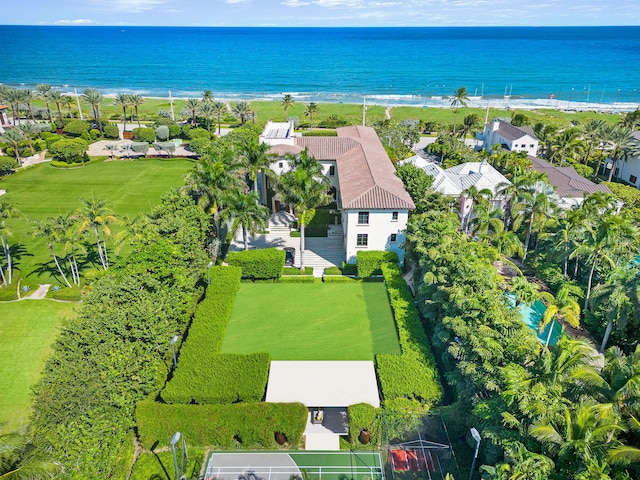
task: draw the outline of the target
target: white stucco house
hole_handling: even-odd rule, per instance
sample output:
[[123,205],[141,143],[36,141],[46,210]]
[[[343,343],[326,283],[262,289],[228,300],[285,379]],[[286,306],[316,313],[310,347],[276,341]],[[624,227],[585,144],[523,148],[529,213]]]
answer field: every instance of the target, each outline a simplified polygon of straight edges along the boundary
[[495,119],[485,125],[484,132],[477,134],[476,139],[482,141],[482,148],[490,153],[492,145],[500,144],[504,149],[511,151],[521,151],[525,152],[529,155],[536,156],[539,145],[539,141],[531,127],[527,126],[515,127],[505,120]]
[[[357,252],[363,250],[384,250],[396,252],[402,262],[404,258],[405,233],[409,211],[415,207],[401,180],[395,174],[395,169],[373,128],[362,126],[341,127],[337,129],[337,137],[315,137],[295,136],[290,124],[268,122],[260,138],[264,142],[272,145],[272,151],[280,157],[269,167],[279,175],[289,170],[290,166],[285,157],[286,153],[296,155],[307,149],[309,154],[320,162],[325,176],[330,180],[334,197],[341,215],[346,262],[355,263]],[[284,207],[276,196],[273,200],[272,208],[275,212]]]
[[[613,176],[640,189],[640,155],[629,156],[626,160],[619,160],[616,162],[615,169]],[[604,175],[608,176],[613,164],[609,159],[605,165]],[[639,144],[640,142],[640,131],[634,131],[633,136]]]

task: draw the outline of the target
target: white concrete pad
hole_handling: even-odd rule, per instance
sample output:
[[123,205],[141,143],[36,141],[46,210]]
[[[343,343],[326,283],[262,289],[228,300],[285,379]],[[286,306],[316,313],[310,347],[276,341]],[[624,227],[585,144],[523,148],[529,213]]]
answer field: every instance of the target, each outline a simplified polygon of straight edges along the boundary
[[336,451],[340,450],[339,435],[333,434],[319,434],[305,433],[305,450],[322,451]]
[[373,361],[271,361],[266,397],[266,401],[277,403],[299,402],[308,407],[344,407],[359,403],[367,403],[375,407],[381,406]]

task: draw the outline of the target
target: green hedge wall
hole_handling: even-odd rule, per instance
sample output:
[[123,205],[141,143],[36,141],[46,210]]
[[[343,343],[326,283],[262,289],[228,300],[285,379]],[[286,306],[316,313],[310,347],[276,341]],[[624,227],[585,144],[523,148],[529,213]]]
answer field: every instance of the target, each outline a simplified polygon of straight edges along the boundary
[[284,266],[285,256],[284,250],[273,248],[265,249],[249,250],[237,252],[229,252],[226,260],[229,265],[237,266],[242,268],[242,277],[254,279],[268,279],[279,278],[282,272]]
[[313,275],[313,267],[305,267],[304,271],[300,270],[299,268],[293,267],[283,267],[281,275],[284,276],[294,276],[309,275]]
[[352,445],[357,446],[364,446],[359,440],[360,431],[366,428],[370,434],[370,443],[367,447],[371,448],[380,444],[382,437],[382,423],[380,414],[381,410],[377,409],[370,405],[365,403],[360,403],[348,407],[347,410],[349,421],[349,439]]
[[351,283],[361,281],[361,279],[347,276],[333,275],[324,275],[322,279],[323,283]]
[[313,276],[302,275],[300,276],[287,276],[281,277],[278,281],[278,283],[315,283],[317,279]]
[[382,275],[381,266],[384,263],[390,262],[398,264],[399,260],[397,255],[395,252],[381,251],[357,251],[357,266],[358,276],[361,278],[369,277],[373,275]]
[[383,273],[398,332],[402,355],[376,354],[376,368],[386,406],[388,401],[401,398],[418,401],[424,404],[432,405],[438,402],[442,396],[442,389],[435,360],[429,346],[429,342],[421,322],[411,293],[403,278],[400,270],[396,264],[386,263],[381,268]]
[[185,437],[189,445],[226,449],[276,449],[275,432],[281,432],[286,435],[289,445],[295,448],[299,445],[305,428],[308,412],[303,404],[267,403],[242,403],[226,405],[169,405],[146,400],[138,403],[136,410],[136,419],[139,437],[143,446],[148,449],[157,446],[166,446],[174,433],[179,430]]
[[223,354],[201,355],[199,364],[194,369],[192,364],[180,364],[175,376],[161,393],[162,399],[168,403],[178,403],[187,404],[191,403],[202,404],[246,402],[257,402],[262,401],[266,387],[270,363],[270,357],[268,353],[257,353],[248,355],[236,354]]

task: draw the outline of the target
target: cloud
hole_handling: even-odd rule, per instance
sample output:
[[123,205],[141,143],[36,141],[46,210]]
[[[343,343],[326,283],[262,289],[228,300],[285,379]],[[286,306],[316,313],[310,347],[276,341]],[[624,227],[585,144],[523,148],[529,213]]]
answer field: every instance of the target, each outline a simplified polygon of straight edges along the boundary
[[353,8],[359,8],[365,6],[363,0],[315,0],[313,3],[321,7],[330,8],[344,7]]
[[99,22],[94,21],[90,19],[61,19],[54,22],[52,23],[55,25],[95,25]]
[[226,3],[231,4],[248,3],[248,0],[226,0]]
[[164,5],[170,2],[170,0],[89,0],[94,4],[112,11],[119,11],[131,13],[139,13],[155,9]]
[[284,5],[290,7],[298,7],[310,5],[310,2],[306,1],[296,0],[287,0],[281,3]]

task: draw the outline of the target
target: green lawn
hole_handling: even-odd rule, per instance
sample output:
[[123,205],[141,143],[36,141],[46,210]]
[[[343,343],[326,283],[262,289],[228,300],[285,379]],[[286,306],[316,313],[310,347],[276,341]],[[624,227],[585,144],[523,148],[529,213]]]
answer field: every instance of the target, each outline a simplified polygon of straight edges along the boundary
[[7,423],[3,427],[3,431],[11,431],[19,428],[28,421],[31,399],[31,387],[36,381],[50,353],[50,347],[56,336],[62,319],[72,317],[75,304],[55,302],[48,300],[27,300],[19,302],[0,303],[0,336],[3,346],[0,352],[0,377],[2,384],[0,391],[0,424]]
[[[55,169],[48,163],[40,164],[33,169],[0,179],[0,189],[7,189],[6,200],[15,203],[18,209],[27,217],[40,219],[74,210],[79,207],[81,198],[102,198],[110,200],[110,207],[117,216],[134,218],[138,213],[149,210],[157,204],[162,194],[171,188],[183,185],[183,175],[194,166],[191,161],[182,159],[161,160],[156,158],[146,160],[94,162],[76,169]],[[30,226],[26,217],[8,221],[14,234],[10,242],[18,247],[18,253],[15,257],[17,267],[22,271],[22,275],[27,283],[58,283],[50,274],[56,270],[43,238],[30,238]]]
[[236,298],[233,314],[227,329],[222,348],[222,353],[234,353],[269,352],[274,360],[371,360],[376,353],[400,354],[396,330],[384,285],[380,283],[326,284],[259,284],[243,283]]

